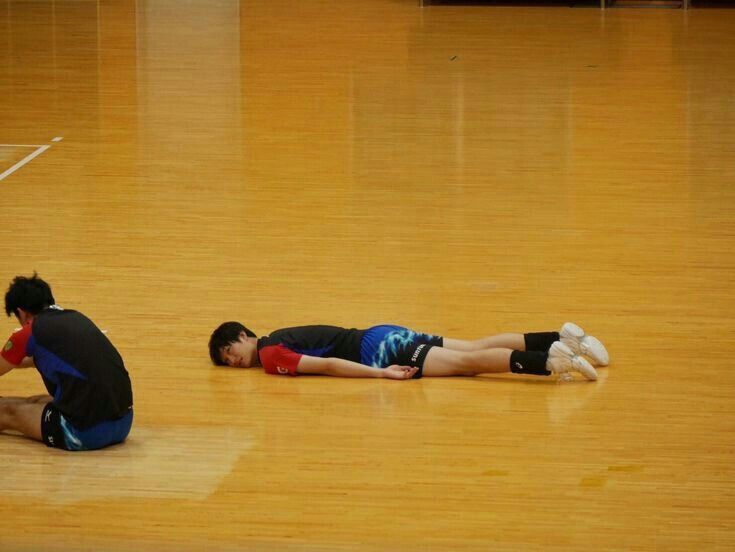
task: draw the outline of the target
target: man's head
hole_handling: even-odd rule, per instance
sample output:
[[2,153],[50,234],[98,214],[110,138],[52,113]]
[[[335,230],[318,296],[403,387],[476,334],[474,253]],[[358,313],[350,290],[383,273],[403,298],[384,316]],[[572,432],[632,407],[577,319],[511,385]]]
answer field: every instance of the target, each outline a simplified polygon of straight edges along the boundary
[[5,295],[5,309],[8,316],[15,315],[21,323],[24,324],[45,309],[56,303],[52,294],[50,286],[34,272],[32,277],[17,276],[11,283]]
[[238,322],[231,321],[223,323],[213,332],[209,342],[209,351],[212,362],[216,365],[227,365],[247,368],[258,364],[257,347],[257,337],[254,333]]

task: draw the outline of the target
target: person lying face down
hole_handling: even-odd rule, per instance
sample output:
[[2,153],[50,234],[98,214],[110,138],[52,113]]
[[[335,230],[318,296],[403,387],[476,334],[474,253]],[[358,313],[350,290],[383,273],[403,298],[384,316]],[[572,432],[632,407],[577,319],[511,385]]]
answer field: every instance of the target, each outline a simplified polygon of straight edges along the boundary
[[546,376],[579,373],[589,380],[597,380],[596,368],[582,355],[588,356],[597,366],[608,366],[609,354],[598,338],[586,335],[580,327],[571,322],[565,323],[559,332],[506,333],[469,341],[449,338],[418,332],[398,325],[380,325],[365,329],[350,329],[325,325],[302,326],[280,329],[260,338],[239,322],[224,322],[212,333],[209,343],[210,358],[215,365],[249,368],[261,367],[269,374],[283,375],[316,374],[344,377],[370,377],[402,380],[433,376],[469,376],[485,373],[512,373]]

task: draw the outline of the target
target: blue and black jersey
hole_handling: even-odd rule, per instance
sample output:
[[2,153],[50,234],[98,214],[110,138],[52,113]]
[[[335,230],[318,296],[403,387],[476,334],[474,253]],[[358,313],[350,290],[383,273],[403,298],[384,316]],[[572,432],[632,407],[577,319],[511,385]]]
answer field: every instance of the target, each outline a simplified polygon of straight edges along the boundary
[[18,365],[26,355],[32,357],[56,408],[78,429],[83,430],[105,421],[117,419],[125,415],[132,406],[132,391],[129,377],[120,354],[108,339],[90,319],[76,311],[63,309],[55,306],[43,311],[34,317],[33,321],[12,335],[3,351],[3,355],[9,362]]
[[324,325],[313,325],[280,329],[267,336],[258,339],[257,346],[259,359],[266,372],[276,374],[295,374],[298,361],[302,355],[321,357],[336,357],[360,363],[360,354],[361,340],[365,331]]
[[440,337],[413,331],[400,326],[388,325],[375,326],[365,330],[340,328],[333,326],[316,325],[281,329],[259,339],[257,343],[258,357],[266,372],[271,374],[296,375],[298,364],[302,355],[339,358],[378,368],[385,368],[393,364],[421,367],[429,349],[434,346],[441,346],[444,340]]

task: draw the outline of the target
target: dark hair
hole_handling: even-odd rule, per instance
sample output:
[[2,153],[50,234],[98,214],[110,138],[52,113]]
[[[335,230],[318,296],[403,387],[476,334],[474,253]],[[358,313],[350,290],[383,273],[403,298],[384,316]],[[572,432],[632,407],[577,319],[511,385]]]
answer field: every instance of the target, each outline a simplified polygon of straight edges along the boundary
[[16,315],[17,317],[19,308],[32,314],[36,315],[46,308],[56,303],[52,294],[50,286],[34,272],[33,277],[16,276],[9,286],[5,296],[5,311],[8,316]]
[[212,334],[209,343],[209,352],[212,362],[216,365],[222,366],[226,364],[221,359],[221,349],[239,340],[240,335],[243,331],[249,337],[257,337],[255,333],[250,330],[240,323],[235,321],[222,323]]

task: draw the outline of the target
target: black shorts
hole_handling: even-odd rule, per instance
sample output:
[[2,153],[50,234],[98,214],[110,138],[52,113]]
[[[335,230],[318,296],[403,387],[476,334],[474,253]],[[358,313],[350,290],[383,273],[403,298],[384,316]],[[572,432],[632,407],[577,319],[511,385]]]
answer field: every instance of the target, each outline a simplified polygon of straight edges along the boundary
[[104,421],[91,427],[81,430],[75,427],[58,409],[53,403],[49,403],[43,410],[41,428],[43,442],[50,447],[73,451],[92,450],[101,448],[124,441],[131,429],[133,418],[132,406],[122,417],[114,420]]
[[391,365],[396,365],[418,367],[419,369],[413,377],[415,379],[421,378],[423,374],[423,364],[430,349],[435,346],[443,346],[443,337],[417,332],[400,326],[386,325],[371,327],[364,334],[361,344],[361,362],[366,365],[379,368],[385,368]]

